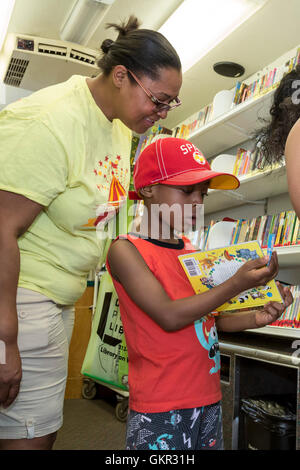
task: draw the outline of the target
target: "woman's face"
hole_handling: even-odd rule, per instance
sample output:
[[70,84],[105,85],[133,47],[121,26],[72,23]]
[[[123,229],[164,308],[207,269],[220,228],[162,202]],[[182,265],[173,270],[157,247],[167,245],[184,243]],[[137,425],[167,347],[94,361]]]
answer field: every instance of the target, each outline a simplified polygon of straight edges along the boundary
[[129,79],[129,71],[127,78],[126,83],[121,92],[119,106],[119,119],[129,128],[139,134],[143,134],[159,120],[167,118],[168,110],[158,111],[156,106],[143,89],[144,88],[159,100],[168,103],[174,100],[174,98],[178,97],[182,82],[182,73],[173,68],[161,68],[158,79],[153,80],[146,75],[139,75],[139,79],[143,87]]

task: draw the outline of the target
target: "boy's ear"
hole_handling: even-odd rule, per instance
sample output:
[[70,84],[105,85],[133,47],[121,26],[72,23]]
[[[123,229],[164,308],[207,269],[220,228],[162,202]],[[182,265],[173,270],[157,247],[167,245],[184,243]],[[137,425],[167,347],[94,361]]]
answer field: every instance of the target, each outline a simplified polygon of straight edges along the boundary
[[116,66],[115,66],[112,72],[112,80],[116,87],[121,88],[127,79],[128,81],[128,76],[126,68],[122,65],[118,65]]
[[147,198],[148,199],[152,197],[153,193],[153,186],[146,186],[144,187],[139,189],[139,192],[143,198]]

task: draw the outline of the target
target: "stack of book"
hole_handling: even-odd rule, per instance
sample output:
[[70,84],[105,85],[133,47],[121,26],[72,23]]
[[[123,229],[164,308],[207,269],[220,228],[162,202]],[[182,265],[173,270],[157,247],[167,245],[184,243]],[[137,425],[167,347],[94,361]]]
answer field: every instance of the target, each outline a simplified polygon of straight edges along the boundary
[[296,286],[290,286],[291,291],[294,299],[293,303],[289,306],[277,320],[269,326],[276,326],[294,328],[300,328],[300,286],[298,285]]
[[[294,210],[290,210],[288,211],[283,211],[279,214],[259,216],[248,220],[244,219],[237,220],[231,236],[230,245],[249,241],[258,240],[263,248],[267,248],[268,235],[275,234],[275,247],[281,246],[298,245],[300,244],[300,222]],[[205,227],[199,247],[204,250],[207,250],[209,234],[212,226],[217,222],[212,220],[207,227]]]

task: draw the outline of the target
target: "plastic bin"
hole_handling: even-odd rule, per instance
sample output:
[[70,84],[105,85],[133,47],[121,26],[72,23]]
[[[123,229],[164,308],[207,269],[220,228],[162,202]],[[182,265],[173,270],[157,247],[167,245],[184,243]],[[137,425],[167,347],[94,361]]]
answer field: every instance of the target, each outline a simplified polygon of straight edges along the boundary
[[244,420],[245,446],[247,449],[258,450],[295,450],[296,446],[296,413],[294,401],[291,397],[275,396],[262,397],[258,397],[246,399],[242,399],[242,404],[241,408]]

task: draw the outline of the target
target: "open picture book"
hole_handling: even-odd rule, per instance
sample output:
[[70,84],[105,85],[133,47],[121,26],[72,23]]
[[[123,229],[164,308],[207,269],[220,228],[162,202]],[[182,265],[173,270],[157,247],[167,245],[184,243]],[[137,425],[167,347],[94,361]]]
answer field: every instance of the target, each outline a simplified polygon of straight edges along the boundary
[[[178,257],[189,280],[196,294],[203,293],[214,287],[224,282],[235,274],[242,265],[249,260],[265,256],[258,241],[248,242],[210,250],[193,252]],[[249,310],[262,308],[268,301],[277,301],[283,303],[282,298],[274,279],[263,286],[253,288],[243,292],[215,310],[219,312],[226,313],[244,309]]]

